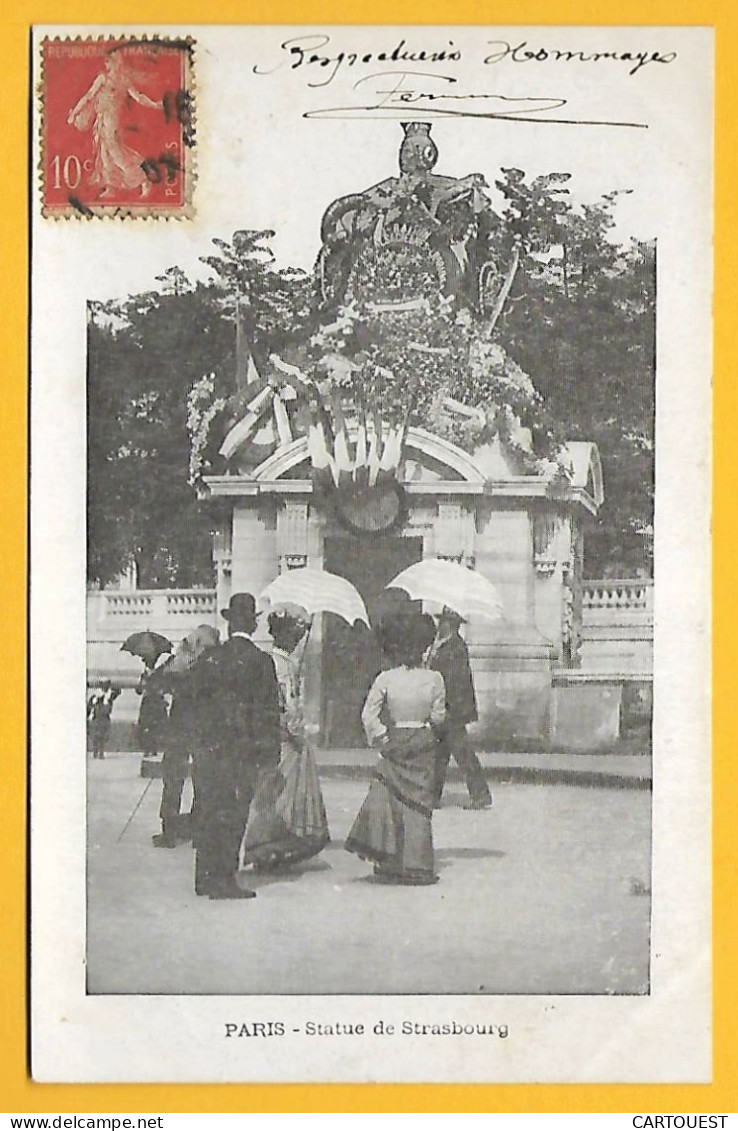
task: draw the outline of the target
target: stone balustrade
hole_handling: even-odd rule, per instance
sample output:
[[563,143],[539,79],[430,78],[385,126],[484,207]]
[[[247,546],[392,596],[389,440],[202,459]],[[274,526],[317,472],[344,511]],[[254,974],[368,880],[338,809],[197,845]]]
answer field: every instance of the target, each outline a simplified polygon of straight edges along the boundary
[[177,618],[183,616],[193,616],[199,619],[213,619],[216,612],[216,594],[215,590],[188,591],[168,591],[167,596],[167,614]]
[[585,623],[595,614],[602,612],[609,613],[635,613],[651,619],[653,615],[653,581],[649,579],[603,579],[583,581],[582,607]]
[[627,678],[649,677],[652,671],[653,659],[653,581],[649,579],[600,579],[583,581],[581,666],[583,672],[601,675],[621,675]]
[[[532,717],[550,718],[550,742],[571,749],[588,749],[617,735],[626,702],[649,695],[653,658],[653,582],[641,579],[598,579],[584,581],[581,662],[577,669],[553,670],[553,688],[545,674],[535,697],[520,704],[514,682],[505,671],[499,672],[493,647],[480,648],[472,642],[471,651],[480,705],[487,701],[494,704],[493,718],[507,720],[517,734],[524,735]],[[120,650],[122,642],[133,632],[149,629],[166,635],[175,646],[199,623],[216,623],[217,603],[215,589],[175,590],[89,591],[87,602],[88,679],[91,685],[110,677],[123,691],[115,712],[119,748],[135,748],[134,724],[140,703],[133,690],[143,668],[140,660]],[[581,729],[580,721],[585,708],[605,730],[598,739],[595,724]]]
[[164,632],[170,626],[175,632],[182,628],[184,621],[212,621],[216,612],[216,594],[214,589],[163,589],[156,590],[114,591],[103,590],[88,592],[88,627],[96,625],[116,634],[122,629],[126,632],[149,628]]
[[135,684],[141,671],[141,661],[121,651],[121,645],[129,635],[137,631],[150,630],[166,636],[175,646],[196,626],[203,623],[216,624],[216,594],[214,589],[163,589],[159,590],[89,590],[87,597],[87,634],[88,670],[91,678],[113,678],[124,686]]
[[100,596],[99,610],[102,617],[107,618],[133,617],[137,618],[150,616],[154,606],[154,594],[146,592],[128,592],[120,593],[116,592],[110,593],[102,592]]
[[[87,598],[89,661],[91,674],[127,674],[131,679],[141,664],[120,652],[120,645],[131,632],[148,628],[168,636],[175,644],[199,623],[215,623],[217,605],[215,589],[126,590],[90,590]],[[652,662],[653,620],[653,582],[649,579],[596,579],[583,582],[582,670],[588,672],[638,676],[649,671]]]

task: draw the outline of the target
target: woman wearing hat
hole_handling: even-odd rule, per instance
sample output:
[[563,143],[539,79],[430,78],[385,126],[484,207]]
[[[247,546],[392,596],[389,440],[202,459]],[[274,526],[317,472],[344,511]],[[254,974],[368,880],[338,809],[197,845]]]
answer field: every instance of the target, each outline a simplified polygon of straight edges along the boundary
[[160,681],[162,667],[169,660],[167,654],[163,653],[155,659],[144,658],[144,669],[135,688],[136,694],[141,697],[137,723],[138,744],[145,759],[155,757],[163,748],[168,721],[168,705]]
[[432,836],[432,818],[437,740],[435,730],[445,719],[445,689],[442,675],[423,667],[423,656],[433,637],[425,617],[413,615],[398,618],[382,630],[382,644],[391,666],[379,674],[370,690],[362,711],[362,721],[369,744],[379,748],[380,760],[373,774],[374,779],[345,843],[347,850],[373,862],[376,876],[387,882],[424,886],[436,882]]
[[318,854],[330,839],[324,803],[314,758],[306,742],[303,714],[299,664],[295,660],[295,652],[307,633],[309,623],[291,611],[283,609],[270,612],[268,623],[274,645],[272,651],[279,689],[280,713],[280,761],[277,769],[263,778],[256,790],[250,812],[243,844],[243,862],[264,870],[285,867]]

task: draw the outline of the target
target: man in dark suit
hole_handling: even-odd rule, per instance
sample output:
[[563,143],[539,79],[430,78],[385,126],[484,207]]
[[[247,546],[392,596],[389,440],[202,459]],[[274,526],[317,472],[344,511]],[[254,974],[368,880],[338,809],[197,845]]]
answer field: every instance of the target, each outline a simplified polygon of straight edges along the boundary
[[256,627],[255,600],[250,593],[235,593],[222,614],[228,622],[228,640],[216,650],[208,663],[201,666],[194,692],[201,752],[197,762],[197,807],[195,891],[216,900],[254,898],[257,893],[239,886],[236,880],[239,851],[255,787],[261,773],[278,765],[280,755],[279,692],[273,660],[253,643],[251,636]]
[[463,618],[446,606],[439,619],[436,636],[428,656],[428,667],[441,673],[446,687],[446,720],[442,727],[436,758],[434,806],[439,808],[450,759],[452,753],[464,775],[470,798],[467,809],[485,809],[492,805],[492,797],[477,757],[470,743],[466,728],[468,724],[478,718],[476,701],[467,647],[458,632]]

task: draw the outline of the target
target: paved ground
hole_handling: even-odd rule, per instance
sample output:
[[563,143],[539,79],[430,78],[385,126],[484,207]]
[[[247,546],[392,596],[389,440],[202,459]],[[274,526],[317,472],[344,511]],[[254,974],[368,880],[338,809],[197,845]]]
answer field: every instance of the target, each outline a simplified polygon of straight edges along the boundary
[[[160,782],[140,779],[138,756],[124,753],[89,762],[88,985],[90,992],[179,994],[338,993],[643,993],[648,983],[650,794],[647,790],[508,783],[496,784],[493,810],[469,813],[461,807],[466,799],[459,785],[448,788],[445,807],[433,817],[439,884],[430,888],[395,888],[374,883],[367,865],[343,850],[342,843],[367,787],[353,778],[325,777],[324,792],[333,841],[321,856],[287,878],[250,877],[258,899],[224,904],[195,897],[192,884],[193,854],[188,845],[172,850],[154,850],[149,837],[156,831]],[[148,790],[124,833],[123,829],[148,783]]]
[[[609,751],[603,753],[533,752],[479,752],[478,757],[487,778],[492,782],[526,782],[620,787],[625,788],[651,788],[652,758],[644,742],[638,742],[638,753],[624,752],[630,748],[622,741],[617,752]],[[359,749],[319,749],[315,754],[322,776],[361,777],[363,781],[375,757],[369,748]],[[459,772],[452,760],[449,781],[461,781]]]

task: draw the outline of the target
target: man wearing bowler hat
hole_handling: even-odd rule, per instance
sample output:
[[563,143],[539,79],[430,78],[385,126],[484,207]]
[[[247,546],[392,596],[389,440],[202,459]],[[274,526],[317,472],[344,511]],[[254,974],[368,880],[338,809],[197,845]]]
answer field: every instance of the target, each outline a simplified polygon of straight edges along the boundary
[[279,691],[273,660],[253,643],[251,637],[257,622],[254,596],[249,593],[234,593],[222,614],[228,624],[228,640],[217,649],[212,662],[203,668],[200,684],[195,691],[203,753],[198,768],[198,816],[196,833],[195,891],[216,900],[254,898],[257,893],[239,886],[236,880],[240,847],[255,787],[261,773],[278,765],[280,756]]
[[464,775],[470,798],[467,809],[486,809],[492,805],[492,797],[479,762],[468,737],[466,726],[478,718],[476,700],[467,647],[458,630],[464,619],[452,609],[444,607],[439,618],[436,636],[429,653],[427,663],[428,667],[441,673],[446,687],[446,720],[442,726],[436,757],[434,806],[439,808],[451,754],[455,759]]

